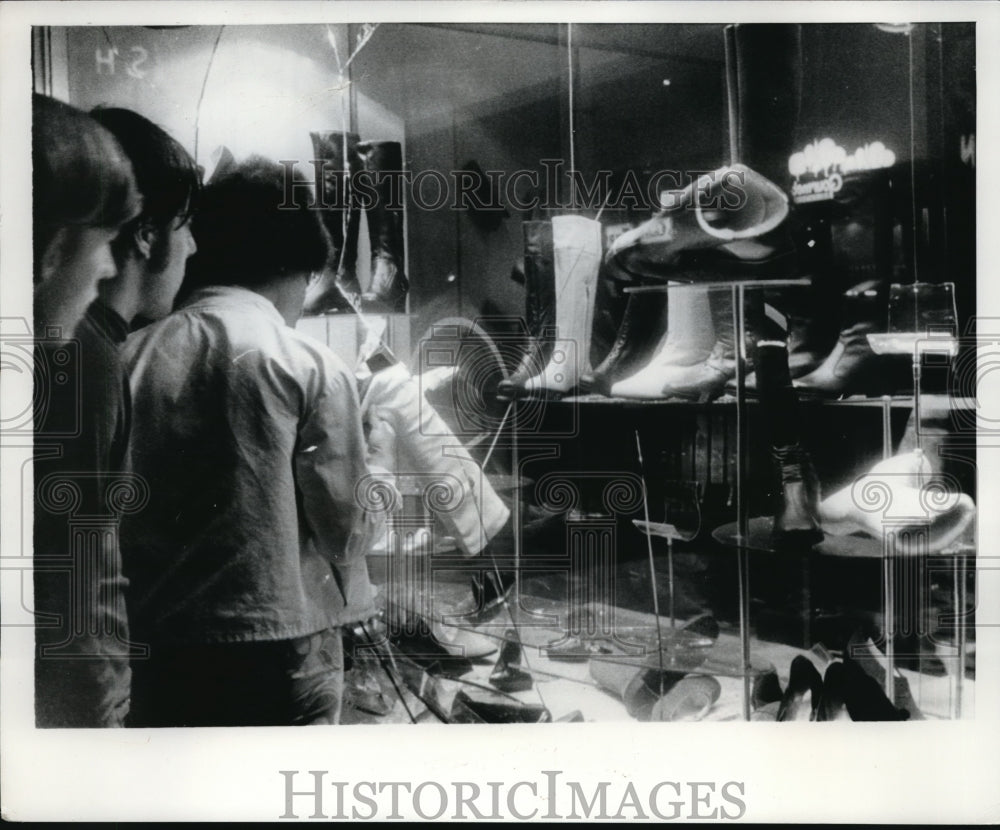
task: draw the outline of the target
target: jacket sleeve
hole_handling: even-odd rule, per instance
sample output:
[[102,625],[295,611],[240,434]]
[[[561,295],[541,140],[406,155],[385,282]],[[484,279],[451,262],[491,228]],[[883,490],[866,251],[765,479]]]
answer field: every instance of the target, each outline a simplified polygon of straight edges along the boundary
[[394,493],[384,474],[370,470],[366,462],[367,451],[362,428],[360,409],[354,380],[347,371],[328,365],[317,395],[308,407],[299,434],[299,444],[295,457],[295,471],[306,521],[319,551],[335,564],[362,560],[383,531],[388,508],[392,507]]

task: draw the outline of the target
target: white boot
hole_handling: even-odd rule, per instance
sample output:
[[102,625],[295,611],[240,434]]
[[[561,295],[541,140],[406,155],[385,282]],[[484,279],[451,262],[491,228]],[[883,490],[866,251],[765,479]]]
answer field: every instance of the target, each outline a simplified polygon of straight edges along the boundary
[[418,382],[401,363],[374,374],[361,403],[363,416],[380,444],[388,444],[390,435],[396,459],[386,461],[386,450],[380,446],[377,458],[380,466],[390,466],[400,478],[412,477],[414,484],[423,488],[426,502],[449,536],[453,537],[465,556],[477,555],[508,521],[510,512],[476,462],[421,394]]
[[663,389],[670,373],[667,367],[691,366],[702,362],[708,358],[716,340],[708,298],[708,287],[680,288],[670,292],[667,304],[667,328],[651,361],[637,373],[614,384],[610,390],[612,397],[651,399],[663,397]]
[[557,335],[551,358],[543,371],[526,381],[525,388],[529,393],[538,392],[566,393],[575,387],[580,376],[591,371],[589,355],[597,278],[601,262],[602,238],[600,222],[575,215],[553,217],[552,221]]
[[820,515],[824,531],[833,535],[847,535],[860,530],[880,539],[885,532],[917,534],[921,531],[926,534],[926,553],[934,553],[945,549],[965,532],[975,516],[975,504],[967,494],[950,490],[940,476],[935,475],[927,458],[918,450],[901,454],[880,462],[852,483],[820,503]]

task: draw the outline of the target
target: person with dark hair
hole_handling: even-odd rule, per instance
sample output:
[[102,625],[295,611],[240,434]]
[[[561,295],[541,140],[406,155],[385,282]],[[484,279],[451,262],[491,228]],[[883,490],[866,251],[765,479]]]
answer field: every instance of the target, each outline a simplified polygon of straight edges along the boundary
[[190,221],[196,209],[201,186],[200,172],[194,160],[180,144],[163,130],[136,112],[119,108],[97,108],[90,115],[112,133],[131,160],[143,202],[142,212],[123,227],[112,247],[118,276],[99,285],[99,300],[90,312],[105,319],[111,311],[114,327],[120,330],[122,322],[131,327],[137,318],[145,322],[161,318],[170,312],[184,276],[187,259],[195,250]]
[[146,511],[123,524],[123,561],[130,584],[129,612],[135,638],[150,645],[148,659],[133,661],[132,726],[292,725],[338,722],[343,684],[343,657],[340,626],[374,613],[364,558],[382,525],[382,514],[362,509],[355,490],[370,479],[355,378],[331,350],[294,330],[311,275],[325,266],[329,239],[304,198],[285,199],[285,168],[257,157],[237,164],[206,186],[192,226],[199,250],[190,261],[183,299],[171,315],[131,335],[125,349],[134,409],[131,451],[135,472],[148,482],[151,498]]
[[38,727],[94,727],[123,725],[128,706],[129,661],[114,504],[123,482],[120,477],[125,437],[106,399],[121,397],[122,374],[105,374],[104,343],[82,317],[100,282],[116,274],[111,245],[121,225],[134,219],[142,206],[130,161],[111,133],[86,114],[56,100],[36,95],[33,101],[34,318],[36,327],[34,505],[35,710]]
[[37,332],[68,339],[96,292],[97,281],[114,276],[115,268],[110,246],[122,225],[138,215],[142,204],[129,160],[112,135],[86,113],[59,101],[37,94],[33,96],[32,144],[34,317]]

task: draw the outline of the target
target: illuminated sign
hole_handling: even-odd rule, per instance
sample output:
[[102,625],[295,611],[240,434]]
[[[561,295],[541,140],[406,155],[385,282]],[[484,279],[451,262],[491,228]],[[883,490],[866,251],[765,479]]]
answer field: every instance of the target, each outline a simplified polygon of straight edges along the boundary
[[872,170],[890,167],[895,163],[895,154],[879,140],[858,148],[850,156],[845,149],[829,138],[823,138],[807,145],[802,151],[794,153],[789,159],[788,168],[795,180],[791,189],[793,200],[797,203],[802,203],[832,199],[843,186],[843,176],[857,171]]

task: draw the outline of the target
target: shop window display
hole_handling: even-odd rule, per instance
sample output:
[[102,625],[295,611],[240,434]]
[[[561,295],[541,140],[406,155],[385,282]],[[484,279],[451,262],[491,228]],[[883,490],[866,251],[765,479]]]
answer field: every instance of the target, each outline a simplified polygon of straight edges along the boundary
[[[345,627],[344,723],[478,723],[628,720],[892,720],[974,718],[975,418],[968,368],[975,355],[974,26],[954,23],[677,25],[385,24],[248,27],[115,27],[52,29],[44,42],[65,44],[35,85],[85,111],[102,104],[136,109],[177,137],[211,181],[251,154],[264,154],[313,181],[317,212],[332,245],[324,268],[309,285],[299,331],[322,342],[359,371],[359,400],[396,490],[384,507],[389,529],[367,557],[378,614]],[[392,376],[399,380],[392,402],[368,406],[366,396]],[[919,315],[944,291],[943,314]]]

